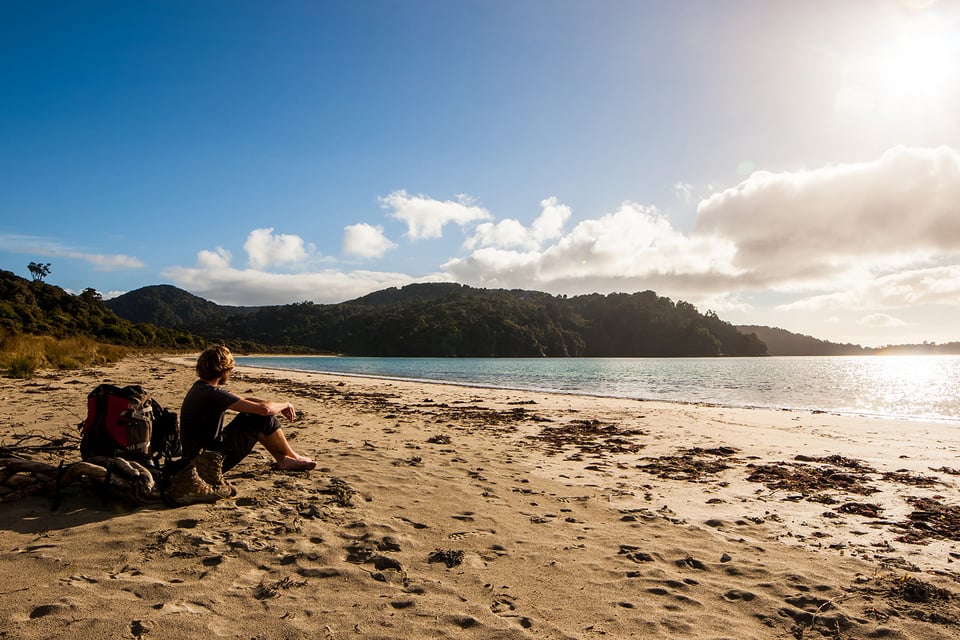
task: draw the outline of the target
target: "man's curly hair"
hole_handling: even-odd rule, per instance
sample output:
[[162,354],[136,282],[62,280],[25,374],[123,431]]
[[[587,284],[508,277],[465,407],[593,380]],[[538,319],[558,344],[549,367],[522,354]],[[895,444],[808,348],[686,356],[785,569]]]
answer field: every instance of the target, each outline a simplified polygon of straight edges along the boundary
[[197,376],[202,380],[210,380],[222,378],[228,372],[234,369],[235,365],[235,361],[233,355],[227,347],[222,345],[213,345],[206,348],[199,356],[196,365]]

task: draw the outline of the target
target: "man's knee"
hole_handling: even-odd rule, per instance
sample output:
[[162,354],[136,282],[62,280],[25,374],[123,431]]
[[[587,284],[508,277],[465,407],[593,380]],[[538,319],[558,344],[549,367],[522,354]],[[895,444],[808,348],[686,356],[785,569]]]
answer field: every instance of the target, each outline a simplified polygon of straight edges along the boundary
[[229,426],[231,429],[235,428],[258,436],[263,435],[269,435],[276,431],[281,427],[277,416],[273,415],[264,416],[250,413],[241,413],[236,416]]

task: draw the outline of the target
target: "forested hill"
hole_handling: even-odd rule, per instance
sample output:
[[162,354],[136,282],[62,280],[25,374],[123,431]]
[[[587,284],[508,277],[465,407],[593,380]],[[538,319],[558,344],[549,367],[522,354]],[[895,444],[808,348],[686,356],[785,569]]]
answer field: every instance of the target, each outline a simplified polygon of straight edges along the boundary
[[756,334],[767,346],[767,355],[789,356],[861,355],[870,354],[873,350],[854,344],[840,344],[822,340],[805,335],[790,332],[784,329],[751,325],[737,327],[741,332]]
[[792,332],[779,328],[749,325],[736,327],[744,334],[754,334],[767,345],[767,355],[776,356],[837,356],[860,355],[960,355],[960,342],[951,342],[939,344],[928,342],[920,344],[899,344],[876,347],[864,347],[856,344],[844,343],[835,343]]
[[120,316],[135,322],[143,322],[165,327],[187,327],[223,323],[229,316],[252,311],[253,307],[235,307],[219,305],[171,285],[155,285],[145,287],[110,300],[106,302],[107,306]]
[[89,288],[78,294],[72,294],[56,286],[38,280],[30,281],[5,270],[0,270],[0,335],[30,334],[66,338],[80,336],[89,337],[101,342],[127,346],[192,349],[202,345],[203,341],[181,329],[157,327],[152,324],[136,322],[120,317],[106,306],[96,290]]
[[531,291],[478,289],[458,284],[415,284],[381,291],[344,303],[325,305],[306,302],[280,306],[254,307],[223,307],[170,286],[145,287],[106,302],[118,314],[133,321],[182,328],[207,338],[251,342],[283,348],[367,356],[550,356],[558,357],[764,355],[766,347],[755,335],[744,335],[712,313],[701,314],[693,305],[658,296],[654,292],[566,297]]

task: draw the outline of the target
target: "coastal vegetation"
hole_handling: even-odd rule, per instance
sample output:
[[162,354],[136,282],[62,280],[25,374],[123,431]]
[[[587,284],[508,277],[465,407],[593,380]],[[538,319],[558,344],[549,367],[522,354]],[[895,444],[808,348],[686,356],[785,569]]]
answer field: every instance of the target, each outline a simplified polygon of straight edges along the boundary
[[790,332],[780,328],[752,325],[736,326],[741,333],[754,334],[766,345],[768,355],[787,356],[886,355],[960,355],[960,342],[907,344],[886,345],[878,347],[869,347],[848,343],[835,343],[819,339],[806,335]]
[[742,333],[752,333],[758,336],[767,346],[769,355],[796,356],[860,355],[870,354],[873,350],[854,344],[839,344],[796,333],[790,332],[783,329],[763,326],[750,325],[737,327]]
[[[44,283],[42,277],[27,280],[7,271],[0,270],[0,369],[18,377],[30,377],[38,368],[73,369],[114,361],[133,351],[197,349],[205,343],[203,339],[181,329],[164,328],[147,323],[136,323],[118,316],[105,305],[100,294],[89,288],[78,294],[72,294],[58,287]],[[49,265],[41,265],[45,271],[49,273]]]
[[102,343],[85,336],[59,339],[49,336],[44,336],[17,334],[1,334],[0,339],[0,368],[16,378],[30,378],[39,369],[48,369],[71,370],[118,361],[129,354],[131,350],[127,347]]
[[148,286],[107,301],[92,287],[75,294],[43,281],[51,266],[32,263],[33,281],[0,269],[0,369],[13,376],[28,377],[39,368],[71,369],[118,360],[130,352],[196,350],[216,340],[239,352],[331,353],[368,356],[473,357],[592,357],[814,355],[960,354],[960,343],[907,345],[868,348],[853,344],[837,344],[772,327],[731,325],[710,311],[702,313],[686,301],[674,302],[651,291],[566,297],[525,290],[480,289],[453,283],[416,284],[378,291],[351,301],[335,304],[300,303],[257,307],[220,305],[169,285]]
[[480,289],[453,283],[436,283],[385,289],[342,304],[297,303],[288,305],[256,307],[224,307],[167,285],[142,288],[106,302],[109,308],[129,320],[170,328],[177,327],[211,340],[228,339],[306,353],[338,353],[363,356],[476,357],[606,357],[763,355],[767,348],[756,336],[742,333],[712,312],[701,313],[690,303],[672,301],[653,292],[598,294],[570,297],[525,290]]
[[29,281],[10,272],[0,270],[0,331],[5,335],[29,334],[50,336],[56,338],[88,337],[103,343],[132,347],[193,348],[203,345],[203,340],[181,329],[164,327],[144,322],[134,322],[119,316],[106,306],[100,293],[90,287],[77,294],[72,294],[59,287],[47,284],[40,279]]

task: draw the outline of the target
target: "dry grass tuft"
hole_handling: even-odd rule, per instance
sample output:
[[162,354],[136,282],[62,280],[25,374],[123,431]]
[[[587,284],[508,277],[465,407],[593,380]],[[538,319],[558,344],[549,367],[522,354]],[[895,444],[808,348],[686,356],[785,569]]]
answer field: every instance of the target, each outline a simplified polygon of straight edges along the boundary
[[88,337],[76,337],[59,339],[48,336],[41,336],[21,334],[0,334],[0,370],[13,377],[25,379],[31,377],[40,369],[72,370],[95,365],[102,365],[117,361],[129,354],[129,349],[124,347],[99,343]]

